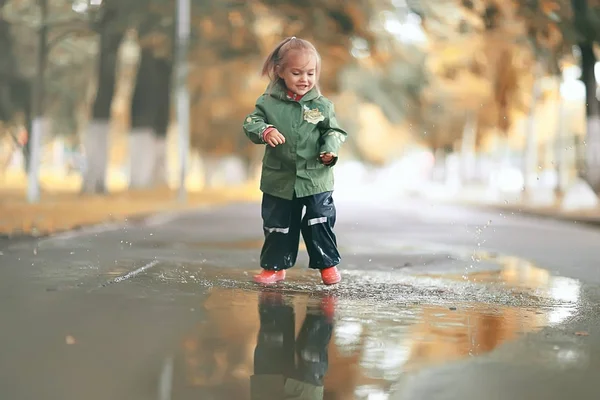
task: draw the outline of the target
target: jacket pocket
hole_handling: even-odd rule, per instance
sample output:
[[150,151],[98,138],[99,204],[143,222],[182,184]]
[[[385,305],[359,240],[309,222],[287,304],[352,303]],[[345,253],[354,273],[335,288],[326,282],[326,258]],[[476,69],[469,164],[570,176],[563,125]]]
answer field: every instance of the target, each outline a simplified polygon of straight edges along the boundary
[[307,169],[309,170],[313,170],[322,168],[325,166],[317,159],[313,159],[315,160],[308,160],[306,166]]

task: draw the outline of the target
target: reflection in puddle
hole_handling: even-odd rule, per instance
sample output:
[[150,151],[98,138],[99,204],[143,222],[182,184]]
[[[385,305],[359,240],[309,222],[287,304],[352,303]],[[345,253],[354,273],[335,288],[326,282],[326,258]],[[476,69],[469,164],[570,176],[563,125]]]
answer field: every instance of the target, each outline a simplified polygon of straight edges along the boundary
[[332,298],[324,298],[318,306],[307,307],[306,314],[297,335],[295,325],[295,314],[293,305],[285,304],[282,294],[265,292],[260,295],[259,306],[259,330],[254,355],[254,372],[250,379],[250,399],[259,400],[277,398],[296,398],[300,394],[307,394],[311,398],[323,398],[324,377],[328,369],[328,349],[333,329],[334,304]]
[[[580,287],[575,280],[551,276],[548,272],[518,260],[508,259],[502,268],[492,272],[478,272],[466,277],[477,285],[500,287],[510,295],[520,291],[533,293],[538,302],[516,305],[504,302],[505,296],[498,297],[497,301],[478,302],[465,295],[464,300],[448,306],[424,295],[419,301],[397,298],[393,301],[382,301],[376,298],[346,296],[343,291],[290,291],[212,287],[204,306],[205,318],[183,341],[183,354],[179,366],[186,378],[176,389],[174,399],[185,399],[202,394],[217,399],[284,399],[290,393],[303,393],[311,399],[359,399],[386,398],[392,384],[403,375],[430,366],[490,352],[506,341],[515,340],[521,335],[562,321],[576,310]],[[464,280],[463,276],[442,276],[434,277],[447,285]]]
[[537,267],[525,260],[514,257],[504,257],[496,259],[502,267],[494,271],[482,271],[471,273],[467,275],[438,275],[434,277],[445,280],[460,280],[485,284],[503,285],[513,290],[513,292],[524,291],[541,298],[552,300],[555,309],[544,311],[546,316],[544,321],[546,325],[555,325],[564,321],[573,314],[579,300],[580,290],[580,283],[573,279],[551,275],[549,271]]

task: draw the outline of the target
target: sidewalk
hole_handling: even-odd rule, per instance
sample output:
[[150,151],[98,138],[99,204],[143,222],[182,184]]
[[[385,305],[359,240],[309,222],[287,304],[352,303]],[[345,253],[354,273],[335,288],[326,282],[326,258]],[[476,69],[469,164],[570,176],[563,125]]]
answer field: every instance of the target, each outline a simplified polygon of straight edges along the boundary
[[122,222],[158,213],[172,211],[182,211],[205,206],[244,201],[254,201],[259,199],[260,194],[254,183],[246,186],[208,190],[189,193],[187,203],[180,203],[177,199],[177,192],[167,189],[140,191],[125,191],[104,196],[96,195],[84,195],[71,191],[59,191],[51,193],[43,193],[39,204],[28,204],[23,190],[5,189],[0,188],[0,236],[16,237],[21,236],[44,236],[85,226],[114,222]]
[[452,204],[465,205],[476,208],[537,217],[554,219],[569,222],[600,226],[600,208],[572,210],[564,210],[559,205],[554,202],[552,193],[537,193],[537,201],[528,202],[521,200],[521,194],[516,194],[500,196],[491,193],[487,187],[468,186],[452,193],[441,187],[433,186],[419,192],[419,196],[429,199]]

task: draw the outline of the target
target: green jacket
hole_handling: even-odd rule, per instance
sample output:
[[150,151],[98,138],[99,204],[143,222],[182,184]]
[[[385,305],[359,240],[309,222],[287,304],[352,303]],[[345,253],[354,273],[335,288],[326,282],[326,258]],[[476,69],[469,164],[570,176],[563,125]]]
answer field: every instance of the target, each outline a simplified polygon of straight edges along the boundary
[[[315,87],[298,101],[291,99],[280,85],[271,85],[267,90],[256,102],[255,110],[245,118],[243,126],[244,132],[253,143],[265,145],[262,136],[265,129],[272,126],[278,129],[286,140],[284,144],[273,147],[266,145],[263,162],[260,188],[263,193],[286,199],[292,199],[295,191],[297,197],[303,197],[334,190],[334,179],[332,167],[337,161],[340,147],[348,135],[339,125],[336,119],[333,102],[322,96]],[[333,153],[335,157],[331,164],[326,166],[321,163],[319,155],[328,152]]]

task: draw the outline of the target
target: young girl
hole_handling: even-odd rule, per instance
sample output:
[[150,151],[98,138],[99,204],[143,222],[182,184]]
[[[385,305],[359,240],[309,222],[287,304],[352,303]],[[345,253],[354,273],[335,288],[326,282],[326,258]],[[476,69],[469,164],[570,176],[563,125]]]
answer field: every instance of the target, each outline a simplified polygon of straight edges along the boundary
[[338,152],[347,135],[337,122],[332,102],[320,94],[318,86],[321,58],[314,46],[306,40],[291,37],[282,41],[266,59],[262,71],[271,81],[266,92],[258,98],[254,112],[248,115],[243,126],[245,133],[251,141],[257,144],[266,144],[260,187],[263,193],[262,206],[263,229],[265,238],[261,253],[260,261],[263,271],[254,277],[255,282],[269,284],[284,280],[288,269],[295,265],[301,232],[304,239],[310,260],[309,268],[319,270],[324,284],[329,285],[338,283],[342,278],[336,267],[341,260],[333,230],[336,219],[336,211],[332,196],[334,180],[332,167],[338,162]]

